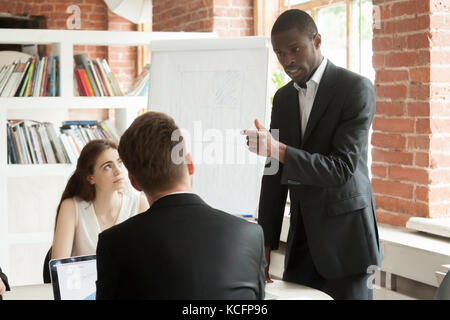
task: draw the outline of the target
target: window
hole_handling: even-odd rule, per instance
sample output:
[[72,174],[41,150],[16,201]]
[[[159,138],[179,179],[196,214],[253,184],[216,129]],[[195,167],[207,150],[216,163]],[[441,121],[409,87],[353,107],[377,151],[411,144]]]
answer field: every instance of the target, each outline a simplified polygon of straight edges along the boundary
[[347,31],[346,16],[346,4],[343,2],[335,5],[319,8],[316,15],[316,22],[319,32],[322,37],[322,46],[321,50],[323,55],[331,59],[333,63],[344,68],[348,68],[347,61],[347,39],[346,35]]
[[292,9],[299,9],[307,12],[313,17],[322,36],[322,53],[336,64],[336,65],[347,68],[364,76],[374,81],[375,76],[375,72],[372,66],[372,0],[280,0],[281,11]]

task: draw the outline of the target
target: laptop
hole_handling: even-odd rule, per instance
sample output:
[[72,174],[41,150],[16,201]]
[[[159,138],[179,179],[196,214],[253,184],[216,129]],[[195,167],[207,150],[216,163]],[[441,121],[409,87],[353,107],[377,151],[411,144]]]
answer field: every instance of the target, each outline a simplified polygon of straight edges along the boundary
[[55,300],[96,300],[96,284],[97,276],[96,255],[86,255],[60,259],[54,259],[49,262],[50,273],[54,297]]

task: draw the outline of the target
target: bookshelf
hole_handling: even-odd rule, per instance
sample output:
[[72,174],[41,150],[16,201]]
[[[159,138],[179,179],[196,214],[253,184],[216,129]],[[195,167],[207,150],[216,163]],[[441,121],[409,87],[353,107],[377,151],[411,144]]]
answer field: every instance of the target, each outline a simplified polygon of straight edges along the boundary
[[43,44],[51,46],[52,55],[59,55],[59,97],[0,97],[0,265],[8,275],[11,285],[26,285],[42,283],[42,268],[45,255],[52,241],[55,215],[58,201],[68,178],[75,168],[74,164],[52,164],[28,165],[7,163],[7,139],[6,124],[8,119],[28,119],[58,123],[69,119],[69,109],[116,109],[116,127],[119,133],[123,133],[136,116],[139,109],[146,107],[148,98],[144,96],[87,97],[74,95],[74,46],[79,45],[110,46],[148,46],[152,40],[208,38],[217,36],[213,33],[163,32],[108,31],[22,29],[0,29],[0,43],[9,44]]

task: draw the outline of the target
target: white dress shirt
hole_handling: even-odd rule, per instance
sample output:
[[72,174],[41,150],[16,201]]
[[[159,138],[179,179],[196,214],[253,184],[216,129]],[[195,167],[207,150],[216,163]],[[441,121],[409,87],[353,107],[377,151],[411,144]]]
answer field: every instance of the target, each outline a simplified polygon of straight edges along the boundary
[[304,136],[305,131],[315,98],[317,91],[319,85],[325,69],[327,64],[327,58],[323,57],[323,60],[310,79],[306,84],[306,88],[301,88],[298,84],[294,82],[294,86],[298,91],[299,102],[301,119],[301,126],[302,136]]

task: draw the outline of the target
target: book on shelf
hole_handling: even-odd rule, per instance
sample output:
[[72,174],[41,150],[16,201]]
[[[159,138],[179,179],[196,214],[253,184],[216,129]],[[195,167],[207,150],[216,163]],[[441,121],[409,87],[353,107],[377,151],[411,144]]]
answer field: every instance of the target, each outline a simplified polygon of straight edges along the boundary
[[115,76],[105,59],[101,60],[97,58],[89,61],[82,52],[81,54],[74,55],[74,58],[76,65],[74,73],[79,95],[86,96],[122,96],[123,93]]
[[146,64],[143,70],[128,89],[125,93],[125,95],[130,96],[146,96],[149,84],[150,70],[150,64]]
[[107,139],[118,143],[119,136],[116,130],[109,120],[99,121],[64,121],[58,131],[54,124],[49,122],[41,122],[30,120],[8,120],[7,125],[7,140],[8,164],[44,164],[67,163],[76,164],[82,149],[89,141],[97,139]]
[[0,70],[0,96],[4,97],[57,96],[59,95],[59,57],[55,56],[45,57],[41,59],[36,56],[32,56],[26,62],[16,61],[9,65],[4,65]]

